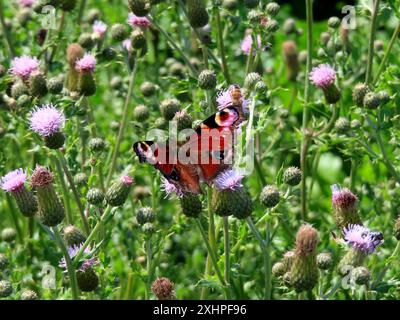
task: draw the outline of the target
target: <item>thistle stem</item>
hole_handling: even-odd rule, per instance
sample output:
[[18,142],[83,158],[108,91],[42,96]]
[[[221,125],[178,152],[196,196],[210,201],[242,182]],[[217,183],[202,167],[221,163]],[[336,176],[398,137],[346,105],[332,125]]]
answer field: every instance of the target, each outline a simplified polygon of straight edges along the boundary
[[52,228],[55,239],[58,245],[64,256],[67,268],[68,275],[70,279],[70,283],[71,287],[72,295],[73,300],[79,300],[79,291],[77,283],[76,273],[75,270],[74,265],[69,255],[68,251],[62,238],[57,227]]
[[64,176],[61,165],[60,166],[60,161],[57,161],[57,158],[54,158],[54,163],[56,167],[57,173],[58,174],[62,192],[63,194],[64,205],[66,209],[66,219],[68,224],[73,224],[73,217],[70,202],[69,194],[65,183]]
[[6,25],[5,19],[4,16],[3,4],[3,0],[0,0],[0,22],[3,29],[3,34],[5,35],[5,39],[7,43],[10,53],[11,57],[15,57],[16,56],[16,52],[12,42],[11,33],[10,34],[9,29]]
[[229,224],[228,217],[223,217],[224,229],[224,247],[225,253],[224,251],[225,261],[225,267],[224,278],[226,283],[229,288],[230,284],[230,248],[229,229]]
[[369,85],[372,79],[373,60],[374,54],[374,46],[375,36],[377,24],[377,20],[379,8],[380,0],[374,0],[370,30],[369,46],[368,51],[368,56],[366,74],[365,83]]
[[136,56],[133,69],[131,73],[127,95],[125,100],[122,118],[117,138],[113,152],[112,157],[111,164],[107,178],[106,182],[106,186],[109,186],[110,182],[111,182],[112,176],[116,168],[116,164],[119,152],[119,150],[123,137],[124,132],[128,121],[128,116],[130,113],[130,107],[129,109],[131,99],[133,92],[135,79],[138,66],[138,56]]
[[9,207],[9,211],[10,211],[13,222],[15,226],[16,231],[20,242],[22,244],[24,243],[24,239],[23,235],[22,230],[19,224],[19,220],[16,214],[17,212],[17,211],[14,207],[9,195],[7,195],[6,198],[7,203]]
[[152,272],[152,248],[151,239],[147,239],[146,242],[146,255],[147,259],[146,264],[147,275],[146,284],[146,299],[147,301],[150,297],[151,288]]
[[373,84],[375,84],[377,83],[379,79],[381,74],[385,68],[386,66],[386,64],[389,58],[389,56],[394,44],[396,41],[400,33],[400,22],[399,22],[392,36],[387,49],[385,52],[384,56],[379,67],[376,75],[374,79]]
[[77,24],[80,25],[81,25],[82,20],[84,11],[86,4],[86,0],[81,0],[81,2],[79,10]]
[[66,160],[64,154],[59,150],[57,150],[57,153],[58,159],[63,169],[65,176],[66,176],[73,194],[78,207],[81,218],[86,235],[90,233],[90,228],[86,217],[84,212],[84,208],[81,201],[79,194],[76,188],[74,183],[73,178],[68,168]]

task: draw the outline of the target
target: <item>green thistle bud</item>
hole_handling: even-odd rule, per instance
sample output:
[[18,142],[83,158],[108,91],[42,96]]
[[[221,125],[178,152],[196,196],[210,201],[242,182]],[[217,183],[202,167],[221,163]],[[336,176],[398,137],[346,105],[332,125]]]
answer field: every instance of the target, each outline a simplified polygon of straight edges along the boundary
[[294,19],[290,18],[286,19],[283,25],[283,32],[287,35],[293,34],[297,34],[298,32],[296,25],[296,21]]
[[365,107],[369,109],[375,109],[379,107],[381,102],[379,95],[373,92],[368,92],[365,96],[363,102]]
[[88,292],[93,291],[97,288],[99,283],[99,279],[96,273],[93,269],[93,268],[90,267],[83,270],[78,270],[76,273],[77,281],[79,289],[84,292]]
[[358,107],[362,107],[364,104],[364,98],[366,95],[366,94],[370,92],[370,90],[369,86],[363,83],[360,83],[356,85],[355,86],[352,93],[353,100]]
[[93,138],[89,141],[89,148],[92,153],[99,153],[105,150],[107,146],[105,141],[101,138],[97,137]]
[[12,285],[11,282],[10,282],[6,280],[0,280],[0,297],[5,298],[11,295],[13,291]]
[[317,231],[309,224],[306,224],[301,226],[296,236],[296,249],[293,264],[290,271],[291,283],[297,292],[307,291],[312,290],[318,281],[318,271],[316,257],[316,249],[319,239]]
[[209,21],[209,16],[204,3],[203,0],[188,0],[186,1],[187,5],[187,14],[190,25],[194,28],[199,28],[203,27],[207,25]]
[[0,64],[0,78],[4,77],[6,75],[7,71],[7,70],[4,66]]
[[137,16],[141,17],[145,16],[150,12],[151,8],[151,1],[149,0],[128,0],[129,9]]
[[49,170],[44,167],[37,165],[31,177],[31,186],[36,189],[37,193],[38,207],[38,215],[41,222],[45,225],[50,227],[58,225],[63,220],[65,215],[64,208],[57,194],[53,185],[53,174]]
[[92,34],[88,33],[82,33],[79,37],[78,39],[78,43],[84,48],[88,50],[90,50],[94,47],[95,43],[94,39],[92,38]]
[[381,40],[375,40],[374,43],[374,50],[378,52],[380,52],[384,50],[384,42]]
[[272,267],[272,273],[275,277],[279,277],[283,276],[286,272],[285,265],[281,262],[276,262]]
[[50,149],[57,149],[61,148],[64,144],[65,140],[65,135],[61,132],[56,132],[52,134],[43,138],[46,146],[47,147]]
[[142,122],[148,119],[150,115],[150,113],[148,107],[144,105],[140,104],[134,108],[134,110],[133,115],[135,120],[139,121],[137,122]]
[[172,120],[176,113],[177,112],[179,111],[181,107],[180,102],[176,99],[165,99],[167,100],[163,100],[160,105],[160,110],[165,120],[169,121]]
[[78,228],[72,225],[70,225],[63,228],[63,238],[66,243],[69,246],[67,247],[78,246],[86,241],[86,237],[82,231]]
[[78,80],[77,89],[79,93],[85,96],[91,96],[95,94],[96,90],[96,83],[92,73],[90,72],[79,72],[78,75]]
[[50,78],[47,82],[47,86],[48,90],[51,94],[58,94],[62,92],[63,88],[63,84],[64,80],[63,81],[62,77],[52,77],[54,78]]
[[13,242],[16,238],[17,234],[15,229],[10,227],[3,229],[1,233],[1,239],[6,242]]
[[24,290],[21,294],[21,295],[20,299],[23,300],[38,300],[38,296],[36,292],[32,290]]
[[157,90],[157,86],[153,83],[149,81],[146,81],[141,84],[140,89],[141,92],[144,97],[149,97],[153,96],[156,92]]
[[244,0],[244,5],[248,8],[256,8],[254,7],[258,6],[259,2],[259,0]]
[[111,78],[110,84],[111,88],[115,90],[121,90],[121,88],[123,85],[123,81],[121,77],[119,76],[115,76]]
[[75,175],[73,179],[74,183],[75,184],[79,186],[86,186],[88,182],[88,177],[84,172],[80,172]]
[[351,129],[350,121],[346,118],[344,117],[340,117],[336,120],[335,124],[335,128],[336,132],[340,134],[344,134],[348,133]]
[[400,241],[400,216],[399,216],[396,221],[395,223],[394,230],[394,235],[397,240]]
[[176,299],[174,289],[174,284],[167,278],[162,278],[164,277],[160,278],[157,278],[152,284],[151,289],[153,293],[157,298],[159,300],[172,300]]
[[202,211],[202,203],[198,195],[197,195],[189,193],[188,194],[184,194],[180,199],[181,209],[182,207],[182,212],[185,216],[194,218],[198,218]]
[[1,271],[5,270],[8,266],[9,265],[9,261],[5,254],[1,253],[0,254],[0,271]]
[[115,207],[120,206],[122,206],[125,202],[126,201],[130,191],[131,191],[132,185],[134,181],[130,176],[124,175],[126,176],[121,177],[118,181],[111,185],[111,186],[107,191],[105,197],[108,204]]
[[248,19],[250,23],[256,24],[260,24],[262,20],[265,16],[260,11],[256,10],[250,10],[247,15],[247,19]]
[[138,223],[138,224],[143,225],[150,222],[150,223],[154,222],[156,217],[154,211],[149,207],[142,207],[137,210],[136,219]]
[[26,217],[32,217],[36,214],[38,207],[37,199],[36,198],[31,191],[28,190],[23,186],[12,192],[12,196],[13,196],[17,203],[17,205],[21,213]]
[[18,99],[20,96],[25,95],[29,93],[29,90],[27,86],[21,81],[17,81],[12,85],[11,90],[11,96],[16,99]]
[[379,92],[378,91],[378,96],[380,100],[380,105],[383,106],[387,104],[391,99],[391,98],[388,92],[384,90]]
[[261,81],[262,79],[259,73],[255,72],[250,72],[246,77],[244,83],[244,87],[248,90],[250,91],[253,90],[257,82]]
[[299,62],[302,64],[306,64],[308,55],[307,51],[303,50],[304,51],[300,51],[298,58]]
[[268,88],[265,82],[263,81],[258,81],[255,85],[254,89],[256,93],[261,94],[266,94],[268,90]]
[[223,0],[222,5],[225,9],[233,11],[237,9],[238,7],[238,1],[236,0]]
[[137,49],[143,49],[146,45],[146,38],[144,32],[139,28],[135,28],[132,32],[130,37],[131,41],[132,48]]
[[150,196],[151,196],[151,191],[149,187],[145,186],[136,186],[133,191],[133,194],[134,198],[138,200],[142,200]]
[[275,206],[279,203],[280,199],[280,195],[279,191],[276,187],[271,185],[266,185],[263,189],[260,195],[260,200],[262,204],[268,208],[271,208]]
[[291,274],[289,271],[285,273],[282,278],[283,282],[286,287],[292,287],[291,280]]
[[111,46],[106,46],[106,47],[102,49],[100,57],[103,61],[112,61],[117,55],[117,51]]
[[340,100],[341,96],[341,94],[339,90],[335,84],[330,85],[330,86],[323,88],[323,91],[326,101],[331,104],[335,104]]
[[21,108],[28,108],[31,104],[32,100],[30,96],[26,95],[21,95],[17,100],[17,106]]
[[192,128],[192,123],[193,121],[192,116],[188,113],[186,109],[185,109],[175,113],[175,114],[172,120],[177,122],[177,130],[180,131],[187,128]]
[[233,190],[229,189],[219,190],[216,188],[213,189],[212,200],[212,206],[213,210],[217,215],[222,216],[228,216],[233,215],[239,219],[244,219],[251,215],[253,208],[253,204],[250,196],[247,190],[242,187],[240,187]]
[[320,35],[320,41],[323,46],[327,46],[329,42],[331,39],[331,35],[327,32],[322,32]]
[[165,129],[167,125],[167,121],[164,118],[160,117],[161,118],[157,118],[154,122],[154,126],[159,129]]
[[327,270],[331,268],[333,264],[332,254],[325,252],[317,255],[317,265],[319,269],[323,270]]
[[198,79],[198,84],[201,89],[210,90],[215,89],[217,82],[217,80],[215,72],[212,70],[204,70],[199,74]]
[[301,181],[302,177],[302,173],[300,169],[296,167],[289,167],[284,171],[283,178],[284,183],[288,184],[286,185],[294,186],[298,185]]
[[128,37],[128,32],[126,26],[120,23],[118,23],[111,26],[111,36],[112,40],[120,42],[121,41],[122,41]]
[[149,237],[153,234],[155,230],[154,229],[154,225],[152,223],[148,222],[142,225],[142,230],[145,235]]
[[368,254],[361,250],[357,250],[353,248],[349,248],[348,252],[345,255],[340,261],[338,265],[338,269],[340,274],[344,276],[351,272],[352,268],[357,267],[362,265],[367,255]]
[[371,275],[370,271],[366,268],[361,266],[354,269],[352,271],[351,275],[357,285],[364,285],[368,284],[371,279]]
[[295,42],[290,40],[289,41],[285,41],[282,46],[284,59],[286,66],[286,76],[287,80],[292,81],[296,81],[298,74],[300,70],[300,66],[299,61],[297,47]]
[[295,255],[295,252],[293,251],[287,251],[284,255],[282,261],[280,261],[284,264],[285,272],[290,271],[291,267],[292,267]]
[[272,33],[276,32],[279,28],[279,24],[277,20],[271,19],[266,22],[265,26],[264,26],[266,31]]
[[94,188],[90,189],[89,189],[87,193],[86,198],[88,202],[89,203],[93,205],[98,206],[102,205],[103,201],[105,197],[104,193],[100,189]]
[[181,63],[179,62],[175,62],[169,67],[168,71],[172,76],[179,77],[184,77],[185,66]]
[[29,90],[30,94],[34,97],[41,97],[47,94],[48,91],[45,76],[40,72],[35,72],[30,76],[28,81],[29,85]]
[[280,5],[274,2],[271,2],[267,4],[266,8],[266,12],[270,17],[274,17],[279,13],[280,9]]
[[332,17],[328,19],[328,27],[334,29],[340,28],[339,27],[341,23],[340,19],[337,17]]
[[360,128],[361,128],[361,122],[359,120],[355,119],[356,120],[352,120],[351,123],[351,129],[356,130]]

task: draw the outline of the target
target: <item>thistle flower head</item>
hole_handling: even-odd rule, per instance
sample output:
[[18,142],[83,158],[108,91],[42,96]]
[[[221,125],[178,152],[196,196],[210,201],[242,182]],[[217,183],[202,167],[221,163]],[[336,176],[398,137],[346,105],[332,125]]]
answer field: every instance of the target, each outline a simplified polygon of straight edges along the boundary
[[95,69],[96,65],[96,61],[95,57],[91,54],[86,53],[82,58],[76,61],[75,66],[76,70],[79,72],[93,72]]
[[312,69],[310,73],[309,77],[313,84],[318,87],[321,88],[325,88],[329,87],[334,84],[336,77],[336,73],[334,69],[327,64],[322,64]]
[[103,22],[99,20],[97,20],[93,23],[92,30],[93,28],[93,33],[100,38],[103,38],[107,29],[107,25]]
[[[231,91],[229,88],[227,89],[222,91],[218,94],[216,99],[218,108],[218,110],[220,110],[228,106],[232,103],[232,99],[230,91]],[[242,111],[245,113],[243,114],[248,114],[248,108],[249,100],[244,99],[242,103]]]
[[222,190],[228,190],[226,189],[234,190],[243,186],[241,182],[244,176],[239,172],[235,170],[231,169],[227,169],[219,174],[214,180],[214,185],[217,189]]
[[54,179],[53,174],[45,167],[38,165],[36,165],[36,167],[31,176],[30,182],[32,187],[40,187],[48,185],[52,183]]
[[31,7],[35,4],[37,0],[18,0],[19,5],[22,7]]
[[13,192],[18,190],[23,187],[26,180],[27,176],[26,172],[22,169],[20,168],[15,170],[8,173],[0,179],[0,186],[4,191],[9,192]]
[[[253,51],[252,48],[253,42],[253,40],[251,34],[249,34],[245,36],[241,43],[241,49],[245,55],[250,55],[250,52],[252,49],[254,55],[256,54],[256,48],[253,48]],[[257,35],[257,46],[259,50],[261,47],[261,39],[260,35]]]
[[379,232],[374,232],[367,228],[360,225],[353,224],[343,229],[343,235],[344,241],[354,249],[361,251],[366,254],[370,254],[375,252],[376,248],[384,242],[382,234]]
[[300,227],[300,228],[296,236],[296,252],[298,252],[306,255],[310,253],[315,252],[317,244],[318,244],[319,238],[317,230],[314,228],[309,224],[305,224]]
[[[78,269],[80,271],[85,271],[89,268],[98,263],[98,261],[96,257],[93,257],[89,258],[85,258],[82,263]],[[69,247],[68,250],[68,254],[71,259],[74,259],[83,246],[83,242],[79,245],[74,245]],[[64,269],[66,273],[67,271],[67,266],[66,261],[64,256],[60,261],[58,266]],[[90,256],[91,250],[90,246],[88,246],[84,249],[83,253]]]
[[153,293],[154,293],[159,300],[170,300],[175,298],[174,287],[174,283],[173,283],[167,278],[161,277],[163,278],[157,278],[152,284],[151,289]]
[[166,193],[166,197],[165,198],[169,197],[172,194],[177,194],[175,195],[179,198],[183,197],[184,193],[182,189],[178,186],[170,182],[165,178],[162,178],[162,181],[161,190],[165,192]]
[[28,56],[24,55],[24,56],[14,58],[11,63],[11,65],[10,72],[15,76],[25,79],[29,78],[29,77],[34,71],[38,71],[39,69],[39,60],[35,57]]
[[336,184],[331,186],[332,192],[332,205],[343,210],[350,210],[354,208],[358,201],[358,200],[357,196],[352,193],[348,188],[343,188],[343,189],[338,185]]
[[132,185],[134,181],[135,180],[131,177],[127,175],[125,175],[121,177],[121,181],[125,184],[128,185]]
[[128,24],[133,27],[137,26],[144,27],[149,27],[151,24],[149,20],[145,17],[139,17],[132,13],[129,13],[127,21]]
[[34,131],[43,137],[47,137],[59,132],[65,121],[65,118],[62,112],[57,109],[51,104],[46,104],[48,105],[43,105],[39,108],[35,108],[29,115],[30,129]]

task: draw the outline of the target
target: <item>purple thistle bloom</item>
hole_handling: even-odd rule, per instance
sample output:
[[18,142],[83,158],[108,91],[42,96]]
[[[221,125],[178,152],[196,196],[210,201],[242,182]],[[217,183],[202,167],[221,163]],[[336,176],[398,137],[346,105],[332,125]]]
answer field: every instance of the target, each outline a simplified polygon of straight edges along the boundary
[[27,178],[27,175],[25,171],[21,168],[15,170],[8,173],[0,179],[0,186],[4,191],[9,192],[13,192],[17,191],[23,187],[25,182]]
[[381,232],[373,232],[369,229],[360,225],[353,224],[348,226],[348,227],[343,229],[343,233],[344,241],[356,250],[361,251],[366,254],[370,254],[374,252],[378,246],[384,242]]
[[[84,271],[89,268],[98,263],[98,261],[96,257],[93,257],[89,258],[85,258],[82,263],[78,270],[83,271]],[[74,259],[84,244],[82,242],[79,246],[75,245],[68,248],[68,254],[72,261]],[[64,256],[60,261],[59,263],[59,267],[64,268],[66,273],[67,271],[67,266],[66,261]],[[90,246],[89,246],[84,249],[84,254],[88,255],[92,252]]]
[[65,121],[65,118],[62,112],[57,109],[51,104],[46,104],[48,105],[43,105],[39,108],[34,109],[29,115],[30,129],[34,131],[43,137],[47,137],[59,132]]
[[334,69],[327,64],[322,64],[312,69],[310,73],[309,77],[313,84],[319,88],[323,89],[329,87],[334,84],[336,77],[336,73]]
[[24,55],[26,56],[17,57],[12,60],[11,65],[10,72],[15,76],[21,77],[22,79],[26,80],[33,72],[38,71],[39,67],[39,61],[36,57],[32,57],[28,56]]
[[125,184],[128,185],[132,185],[134,181],[135,180],[131,177],[127,175],[125,175],[121,177],[121,181]]
[[358,200],[357,196],[352,193],[348,188],[343,188],[343,189],[338,185],[336,184],[331,186],[332,192],[332,203],[333,207],[335,207],[346,210],[349,210],[354,208],[358,201]]
[[97,20],[93,23],[92,30],[93,28],[93,33],[99,38],[103,38],[107,29],[107,25],[103,22],[99,20]]
[[122,46],[126,51],[131,52],[132,50],[132,44],[131,39],[128,38],[128,39],[123,40],[122,42]]
[[86,53],[82,58],[77,60],[75,64],[75,67],[78,72],[93,72],[95,69],[96,65],[96,61],[95,57],[91,54]]
[[[250,55],[250,52],[252,48],[253,40],[251,34],[247,34],[241,43],[241,49],[245,55]],[[257,44],[258,48],[261,48],[261,39],[260,35],[257,35]],[[253,55],[256,55],[256,48],[253,48]]]
[[36,0],[18,0],[19,5],[22,7],[32,7],[36,2]]
[[133,27],[137,26],[144,27],[149,27],[151,24],[149,20],[145,17],[139,17],[133,14],[134,13],[129,13],[127,21],[128,24]]
[[[230,93],[230,89],[226,89],[228,90],[224,90],[218,94],[216,99],[218,108],[218,110],[220,110],[232,104],[232,98]],[[248,114],[248,108],[247,106],[249,102],[249,100],[243,100],[242,107],[242,111],[246,114]]]
[[165,192],[166,194],[166,198],[172,194],[176,194],[178,198],[181,198],[184,194],[184,192],[179,187],[174,184],[170,182],[165,178],[163,176],[162,181],[161,190]]
[[214,185],[217,189],[222,190],[228,190],[226,189],[234,190],[243,186],[241,182],[244,176],[239,172],[235,170],[231,169],[227,169],[219,174],[214,180]]

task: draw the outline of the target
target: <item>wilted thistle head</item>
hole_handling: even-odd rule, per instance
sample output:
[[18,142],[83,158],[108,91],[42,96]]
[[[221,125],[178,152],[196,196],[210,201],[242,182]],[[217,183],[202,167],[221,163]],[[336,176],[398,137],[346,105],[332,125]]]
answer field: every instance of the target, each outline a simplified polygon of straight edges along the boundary
[[30,129],[34,131],[43,137],[47,137],[52,135],[60,131],[65,122],[65,118],[62,112],[57,109],[56,107],[51,104],[47,104],[40,107],[35,108],[29,115]]
[[129,13],[127,21],[128,24],[133,27],[148,27],[152,24],[151,23],[146,17],[139,17],[132,13]]
[[75,67],[78,72],[87,72],[91,73],[94,72],[96,65],[96,60],[94,56],[91,54],[87,53],[80,59],[78,59],[75,63]]
[[39,71],[39,61],[36,57],[26,56],[16,57],[11,61],[11,65],[10,72],[15,76],[22,78],[23,80],[27,80],[32,73],[36,71]]
[[317,230],[313,228],[310,224],[305,224],[300,227],[300,228],[296,236],[296,253],[299,253],[303,255],[307,255],[311,253],[315,252],[319,239]]
[[152,284],[151,289],[155,296],[160,300],[171,300],[175,299],[174,285],[168,278],[160,277],[162,278],[157,278]]
[[67,60],[70,66],[74,68],[77,60],[82,58],[84,55],[84,51],[80,44],[76,43],[71,43],[67,48]]
[[31,176],[30,182],[32,187],[36,188],[37,187],[41,187],[46,186],[53,183],[54,179],[54,177],[52,173],[46,168],[42,166],[38,165],[37,165]]
[[378,232],[374,232],[367,228],[360,225],[353,224],[343,229],[343,237],[345,242],[352,248],[357,251],[360,251],[365,254],[371,254],[375,252],[377,247],[384,242],[382,233]]
[[295,81],[300,70],[300,66],[298,56],[297,46],[295,42],[291,40],[287,41],[285,41],[282,45],[283,53],[287,71],[287,79],[290,81]]

